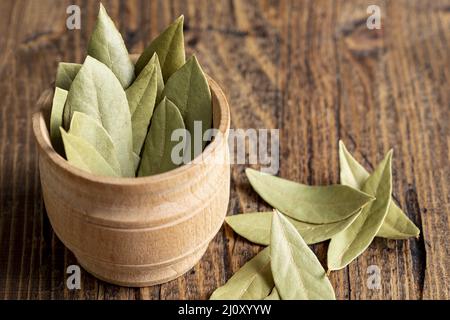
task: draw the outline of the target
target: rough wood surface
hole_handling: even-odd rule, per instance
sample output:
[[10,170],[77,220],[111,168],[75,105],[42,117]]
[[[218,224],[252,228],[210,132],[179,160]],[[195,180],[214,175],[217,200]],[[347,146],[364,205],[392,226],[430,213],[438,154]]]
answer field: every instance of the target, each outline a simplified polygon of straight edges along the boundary
[[[231,107],[233,128],[281,128],[281,176],[305,183],[324,184],[338,182],[338,140],[343,139],[353,154],[371,169],[390,147],[394,148],[394,194],[400,205],[421,229],[422,235],[419,240],[399,241],[376,239],[369,249],[347,268],[331,275],[338,299],[450,299],[449,222],[449,144],[449,81],[450,1],[440,1],[332,1],[232,0],[228,1],[138,1],[112,0],[103,2],[118,25],[131,51],[141,52],[145,44],[181,13],[185,15],[187,54],[195,52],[205,69],[223,87]],[[184,276],[163,285],[139,289],[131,289],[107,284],[82,271],[82,290],[68,290],[65,285],[66,266],[77,263],[74,256],[65,248],[52,231],[43,205],[37,167],[37,149],[32,136],[31,116],[36,110],[36,99],[53,81],[58,61],[83,62],[88,36],[93,28],[98,6],[96,1],[1,0],[0,8],[0,298],[71,299],[205,299],[260,249],[237,236],[227,227],[223,227],[210,245],[200,263]],[[232,184],[229,214],[267,209],[267,205],[250,189],[241,165],[232,167]],[[82,30],[66,30],[66,7],[74,2],[82,9]],[[368,30],[366,26],[368,4],[379,4],[382,11],[382,30]],[[366,286],[368,265],[377,265],[381,270],[381,290],[371,290]],[[313,249],[324,262],[327,244],[318,244]]]

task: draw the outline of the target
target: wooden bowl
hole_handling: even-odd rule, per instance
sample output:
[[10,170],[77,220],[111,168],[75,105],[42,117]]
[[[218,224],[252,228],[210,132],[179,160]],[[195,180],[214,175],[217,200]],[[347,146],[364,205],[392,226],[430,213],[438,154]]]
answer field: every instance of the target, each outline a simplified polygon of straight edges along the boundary
[[71,166],[65,159],[55,152],[50,142],[47,120],[52,101],[53,90],[45,91],[39,100],[41,111],[33,115],[33,128],[38,147],[40,177],[44,201],[48,216],[54,231],[61,241],[73,252],[81,266],[99,279],[122,286],[141,287],[163,283],[176,278],[188,271],[200,260],[208,245],[220,228],[226,214],[229,200],[230,178],[229,151],[227,141],[230,123],[230,113],[227,101],[221,89],[213,80],[209,79],[213,102],[213,125],[223,134],[223,139],[214,139],[205,149],[202,155],[204,161],[195,164],[191,163],[165,173],[147,177],[133,178],[118,178],[93,175]]

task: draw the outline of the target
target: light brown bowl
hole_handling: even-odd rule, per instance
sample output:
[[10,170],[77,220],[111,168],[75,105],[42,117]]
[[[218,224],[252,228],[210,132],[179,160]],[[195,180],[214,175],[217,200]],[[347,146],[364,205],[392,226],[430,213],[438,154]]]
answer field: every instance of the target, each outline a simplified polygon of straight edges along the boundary
[[93,175],[73,167],[53,149],[50,142],[47,122],[52,100],[52,89],[44,92],[38,102],[42,110],[33,116],[33,128],[39,151],[39,170],[45,207],[53,229],[59,238],[74,254],[82,267],[100,279],[119,285],[141,287],[163,283],[178,277],[188,271],[200,260],[209,243],[219,230],[226,214],[229,200],[230,177],[229,152],[227,141],[230,123],[230,113],[227,101],[221,89],[213,80],[209,79],[213,102],[213,124],[223,135],[224,139],[215,139],[207,146],[202,154],[204,161],[197,164],[189,164],[165,173],[147,177],[133,178],[118,178]]

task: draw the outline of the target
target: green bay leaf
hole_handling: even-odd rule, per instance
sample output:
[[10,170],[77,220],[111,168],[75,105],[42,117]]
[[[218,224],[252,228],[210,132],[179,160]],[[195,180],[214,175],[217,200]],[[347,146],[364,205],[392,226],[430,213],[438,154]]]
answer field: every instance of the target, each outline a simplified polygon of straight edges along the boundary
[[[391,203],[386,217],[377,235],[379,237],[394,239],[406,239],[412,237],[419,237],[420,231],[408,217],[395,203],[393,199],[391,199]],[[368,171],[359,163],[356,160],[349,152],[342,141],[339,141],[340,174],[341,184],[348,185],[354,188],[361,189],[364,183],[370,175]]]
[[88,55],[100,61],[110,68],[121,84],[123,88],[127,88],[134,80],[134,66],[130,58],[123,39],[112,20],[108,15],[104,6],[100,4],[99,14],[92,34],[88,46]]
[[249,261],[230,278],[224,286],[220,287],[214,291],[210,298],[212,300],[259,300],[268,296],[274,285],[271,272],[270,259],[270,248],[265,248]]
[[183,135],[185,134],[184,129],[185,129],[183,119],[176,105],[166,98],[165,97],[157,107],[156,107],[148,133],[144,144],[140,166],[138,172],[138,176],[147,176],[165,172],[180,166],[172,161],[172,150],[181,142],[175,141],[171,141],[171,136],[174,131],[178,129],[183,129]]
[[150,122],[156,103],[159,103],[163,91],[164,85],[157,55],[155,54],[130,87],[126,91],[128,101],[131,115],[133,138],[133,150],[136,154],[140,154],[145,138],[147,134]]
[[185,56],[184,41],[183,28],[184,16],[181,16],[176,20],[156,38],[151,43],[144,51],[136,63],[135,67],[136,75],[138,75],[143,70],[155,52],[158,55],[162,71],[164,81],[167,81],[171,75],[177,71],[185,62]]
[[339,150],[340,172],[340,176],[341,184],[347,185],[360,190],[367,179],[371,175],[365,169],[365,168],[356,161],[347,150],[345,146],[341,140],[339,143]]
[[56,87],[54,95],[53,100],[50,118],[50,136],[52,145],[55,150],[58,154],[63,155],[64,149],[60,131],[60,127],[62,126],[64,105],[66,101],[68,92],[66,90]]
[[72,165],[82,170],[89,172],[89,173],[104,176],[118,176],[116,172],[112,169],[108,163],[93,146],[84,139],[68,133],[61,127],[60,129],[65,150],[67,161]]
[[112,71],[102,63],[92,57],[88,56],[72,84],[68,95],[64,112],[67,112],[68,116],[64,118],[64,127],[68,128],[71,124],[66,122],[71,120],[73,113],[77,111],[88,115],[101,124],[109,134],[114,144],[117,154],[117,158],[120,164],[122,175],[128,177],[135,176],[132,146],[132,136],[131,117],[125,92],[117,78],[113,75]]
[[329,245],[328,252],[328,266],[329,270],[338,270],[343,268],[360,255],[364,251],[366,250],[375,237],[384,221],[388,211],[391,202],[392,182],[391,161],[392,163],[392,151],[390,151],[385,158],[377,167],[373,173],[371,174],[362,187],[363,191],[376,197],[377,199],[370,203],[362,209],[360,214],[356,219],[349,227],[332,238]]
[[286,215],[299,221],[317,224],[331,223],[343,220],[353,215],[362,207],[366,205],[375,198],[365,193],[347,186],[340,185],[320,186],[308,186],[274,176],[251,169],[247,168],[246,174],[253,188],[266,202]]
[[133,152],[133,157],[134,171],[137,172],[140,162],[141,159],[140,156]]
[[280,297],[284,300],[320,300],[318,299],[334,300],[335,296],[333,288],[322,266],[317,258],[305,242],[292,224],[281,213],[277,212],[273,216],[270,248],[271,262],[271,268],[276,288]]
[[407,239],[412,237],[419,238],[420,234],[420,230],[399,207],[395,204],[392,198],[391,201],[388,212],[384,221],[381,227],[376,236],[389,239],[393,239],[400,240]]
[[69,133],[72,135],[83,139],[95,148],[97,152],[101,155],[118,176],[121,176],[121,170],[114,144],[108,132],[101,126],[99,122],[95,120],[91,117],[83,113],[75,112],[73,115],[70,126]]
[[[180,111],[191,137],[191,160],[201,153],[206,144],[203,138],[205,131],[211,128],[212,124],[212,105],[211,94],[208,82],[195,56],[193,56],[177,71],[170,77],[165,86],[163,93],[166,97],[173,101]],[[196,122],[200,130],[195,130]]]
[[56,87],[63,89],[68,91],[74,79],[81,68],[81,64],[74,63],[60,62],[58,65],[56,79]]
[[[227,216],[225,220],[236,233],[250,241],[262,245],[270,245],[270,235],[273,212],[259,212],[257,213],[249,213]],[[338,233],[346,229],[357,218],[358,214],[354,214],[348,218],[337,222],[325,224],[314,224],[298,221],[288,217],[286,217],[300,234],[307,244],[315,244],[329,239]]]
[[281,299],[276,288],[277,287],[274,287],[271,292],[264,300],[281,300]]

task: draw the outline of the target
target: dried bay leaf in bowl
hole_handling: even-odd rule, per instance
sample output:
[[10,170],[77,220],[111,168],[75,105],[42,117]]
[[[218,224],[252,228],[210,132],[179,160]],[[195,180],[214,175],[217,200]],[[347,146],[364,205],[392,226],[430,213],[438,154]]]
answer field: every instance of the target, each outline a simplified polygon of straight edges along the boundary
[[157,55],[155,54],[130,87],[126,91],[126,95],[128,100],[131,116],[133,139],[133,150],[135,154],[140,154],[145,139],[148,131],[151,118],[153,114],[156,103],[159,103],[164,85]]
[[104,6],[100,3],[100,9],[96,23],[88,45],[88,55],[96,59],[104,64],[111,69],[113,73],[117,78],[123,88],[127,88],[133,81],[135,76],[134,71],[134,66],[129,56],[127,48],[121,35],[111,18],[108,15]]
[[119,162],[117,158],[117,153],[113,142],[110,136],[104,128],[95,120],[91,117],[83,113],[75,112],[73,115],[69,131],[70,134],[83,139],[95,148],[95,149],[110,166],[118,176],[122,176]]
[[65,90],[57,87],[54,94],[50,118],[50,136],[52,145],[55,150],[58,154],[63,155],[64,153],[64,148],[61,136],[60,127],[62,127],[64,106],[66,101],[68,92]]
[[74,63],[60,62],[58,65],[56,79],[56,83],[55,81],[56,87],[57,87],[68,91],[73,81],[81,68],[81,64]]
[[[142,154],[141,162],[137,176],[147,176],[165,172],[178,167],[180,164],[173,162],[172,153],[176,151],[176,147],[185,141],[185,137],[182,137],[181,142],[176,141],[172,141],[171,137],[175,130],[179,130],[180,135],[185,135],[185,129],[183,119],[177,106],[165,97],[156,108],[152,118],[152,122],[145,141]],[[180,151],[184,150],[184,146]]]
[[[164,89],[163,94],[175,104],[179,109],[183,118],[186,128],[190,134],[190,157],[191,161],[202,152],[206,144],[203,138],[206,131],[212,127],[212,101],[211,94],[208,82],[197,59],[193,56],[177,71],[173,74],[167,82]],[[200,130],[196,130],[196,125],[198,126]],[[201,145],[197,144],[201,141]]]
[[[102,63],[92,57],[88,56],[79,72],[75,78],[68,94],[65,108],[69,116],[65,121],[72,118],[73,113],[77,111],[88,115],[101,124],[106,130],[110,136],[116,149],[118,160],[120,164],[122,175],[128,177],[135,176],[132,137],[131,117],[125,92],[120,83],[109,68]],[[71,123],[64,123],[65,128],[69,127]]]
[[162,71],[164,81],[167,81],[171,75],[177,71],[185,62],[185,54],[183,28],[184,16],[181,16],[170,25],[156,38],[152,42],[144,51],[138,59],[135,66],[135,71],[136,75],[139,75],[155,52],[158,55]]
[[[104,6],[100,4],[97,20],[88,43],[88,55],[83,64],[61,62],[58,67],[56,78],[56,85],[59,89],[68,90],[67,98],[62,111],[62,120],[54,121],[55,143],[60,132],[58,124],[62,123],[66,133],[77,136],[74,131],[70,132],[70,125],[75,111],[84,114],[104,128],[114,147],[106,150],[115,150],[116,158],[120,165],[119,171],[113,158],[101,151],[106,151],[92,141],[93,136],[83,136],[84,140],[92,145],[110,165],[114,171],[124,177],[131,177],[161,173],[178,167],[182,162],[186,163],[202,152],[209,137],[204,134],[212,127],[212,102],[209,84],[196,58],[191,58],[186,64],[183,29],[184,17],[180,16],[150,43],[134,65],[121,35],[113,21],[108,15]],[[188,128],[183,136],[183,143],[172,143],[165,127],[161,123],[154,125],[152,137],[148,135],[156,107],[161,103],[164,95],[175,104],[163,107],[174,117],[166,120],[166,124],[177,129]],[[184,157],[179,163],[169,158],[168,145],[177,147]],[[151,152],[158,152],[150,156],[147,152],[143,154],[145,141],[150,141],[153,146]],[[54,118],[61,118],[61,107],[54,109]],[[195,129],[195,121],[201,122],[199,133]],[[169,89],[164,92],[166,80],[169,84]],[[155,133],[158,126],[162,132]],[[66,141],[72,141],[70,136]],[[187,81],[180,84],[180,80]],[[78,131],[78,138],[82,136]],[[191,145],[200,147],[195,149]]]
[[60,128],[65,150],[67,161],[72,165],[78,168],[93,174],[105,176],[119,176],[109,164],[93,146],[84,139],[68,133],[62,128]]

